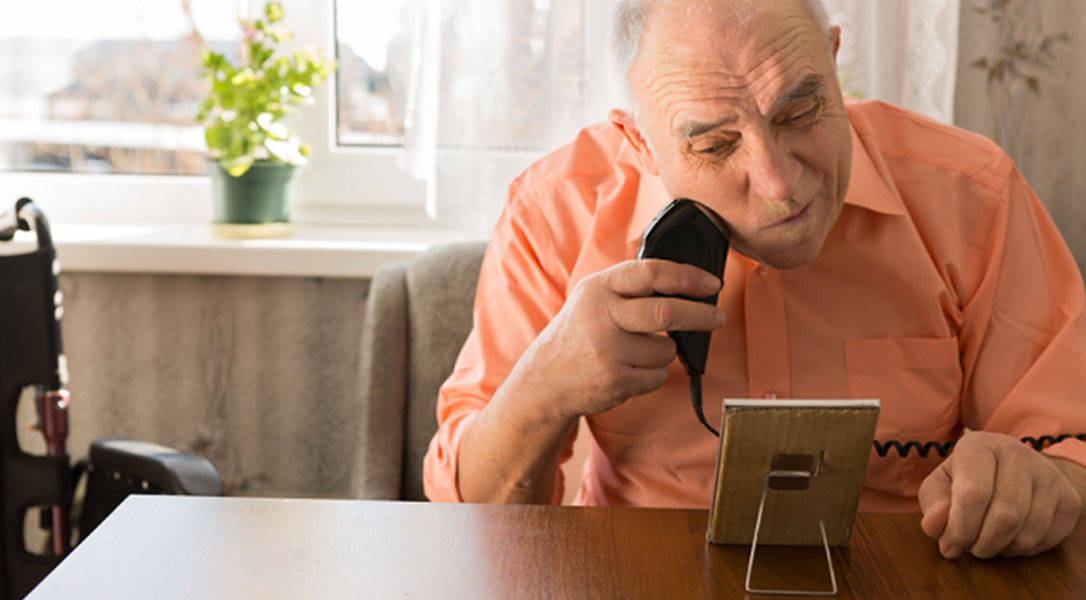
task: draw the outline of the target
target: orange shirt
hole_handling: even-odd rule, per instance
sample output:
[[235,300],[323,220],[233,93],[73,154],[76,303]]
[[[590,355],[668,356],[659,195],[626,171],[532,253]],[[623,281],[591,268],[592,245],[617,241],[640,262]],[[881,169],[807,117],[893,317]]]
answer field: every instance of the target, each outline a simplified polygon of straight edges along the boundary
[[[1086,432],[1086,298],[1079,269],[1049,216],[1008,157],[988,140],[879,102],[849,102],[853,155],[851,185],[843,208],[818,258],[803,268],[779,272],[734,253],[729,255],[719,304],[730,317],[726,326],[713,334],[702,388],[708,422],[720,423],[722,398],[879,398],[882,402],[876,440],[951,441],[968,429],[1004,432],[1018,437]],[[438,429],[425,460],[425,489],[432,500],[457,501],[457,453],[461,434],[582,277],[635,256],[643,229],[670,200],[658,178],[640,171],[635,154],[616,127],[606,124],[584,129],[575,141],[533,165],[511,184],[510,197],[487,250],[474,309],[474,328],[438,398]],[[592,439],[576,502],[591,505],[706,507],[710,503],[718,441],[699,424],[690,406],[686,374],[676,360],[664,388],[587,419]],[[860,506],[863,511],[917,511],[917,488],[940,458],[900,457],[893,450],[885,459],[872,452]],[[1086,465],[1086,442],[1067,440],[1044,451]]]

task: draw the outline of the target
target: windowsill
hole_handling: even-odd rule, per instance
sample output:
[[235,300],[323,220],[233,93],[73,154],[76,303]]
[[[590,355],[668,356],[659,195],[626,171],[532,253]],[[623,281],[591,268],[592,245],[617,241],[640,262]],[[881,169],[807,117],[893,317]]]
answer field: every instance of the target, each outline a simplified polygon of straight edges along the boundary
[[[391,262],[406,262],[433,245],[471,239],[467,234],[451,229],[409,227],[344,227],[296,225],[292,237],[274,239],[230,240],[213,237],[206,223],[162,224],[76,224],[54,223],[52,231],[62,272],[89,272],[282,276],[353,278],[371,278],[381,265]],[[8,252],[23,252],[35,247],[33,233],[19,232],[14,244],[9,244]]]

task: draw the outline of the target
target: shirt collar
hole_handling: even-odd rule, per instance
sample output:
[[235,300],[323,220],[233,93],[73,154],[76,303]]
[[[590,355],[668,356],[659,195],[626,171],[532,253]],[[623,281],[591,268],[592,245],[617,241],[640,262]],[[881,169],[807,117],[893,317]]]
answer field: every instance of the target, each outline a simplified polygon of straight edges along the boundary
[[878,151],[876,142],[869,137],[861,138],[850,124],[850,132],[852,143],[852,160],[849,190],[845,199],[845,204],[849,204],[883,214],[900,216],[906,214],[902,200],[890,175],[889,170]]
[[[861,138],[850,124],[850,133],[852,144],[852,160],[849,190],[843,203],[888,215],[900,216],[906,214],[902,200],[889,174],[889,170],[877,152],[872,154],[867,147],[877,148],[874,141],[868,138]],[[671,200],[659,177],[641,171],[637,198],[627,242],[639,241],[644,230],[655,217]],[[632,148],[625,144],[623,151],[632,153]]]

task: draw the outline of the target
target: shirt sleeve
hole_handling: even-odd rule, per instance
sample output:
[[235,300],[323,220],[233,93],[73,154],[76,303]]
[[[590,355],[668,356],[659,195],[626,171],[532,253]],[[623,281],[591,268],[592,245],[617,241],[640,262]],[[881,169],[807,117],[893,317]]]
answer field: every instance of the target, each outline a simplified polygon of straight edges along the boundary
[[[566,269],[558,264],[549,232],[542,219],[533,213],[534,206],[518,194],[518,183],[514,181],[508,202],[491,237],[481,269],[473,312],[473,328],[457,359],[453,372],[440,389],[437,404],[438,429],[431,442],[424,460],[424,490],[430,501],[462,502],[458,487],[458,454],[462,435],[476,415],[483,409],[525,350],[561,308],[564,302]],[[564,483],[558,470],[553,502],[558,503],[562,497]],[[572,453],[572,436],[560,459],[564,462]]]
[[[963,304],[963,324],[961,335],[964,378],[962,424],[972,429],[1005,432],[1018,438],[1086,434],[1086,294],[1081,273],[1064,240],[1034,192],[1008,160],[1008,177],[1000,195],[977,228],[968,266],[974,292]],[[1086,466],[1086,443],[1073,438],[1047,447],[1044,452],[1051,456],[1065,458]]]

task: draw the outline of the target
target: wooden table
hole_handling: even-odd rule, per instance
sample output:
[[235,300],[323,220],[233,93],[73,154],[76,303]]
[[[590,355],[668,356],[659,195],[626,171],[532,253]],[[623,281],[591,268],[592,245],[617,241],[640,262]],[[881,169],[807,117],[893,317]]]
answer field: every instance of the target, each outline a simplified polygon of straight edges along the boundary
[[[28,597],[33,600],[60,598],[499,598],[742,598],[748,548],[708,546],[704,537],[708,511],[692,510],[465,505],[387,502],[131,496]],[[935,543],[921,534],[918,516],[860,515],[849,547],[833,549],[841,598],[1086,598],[1086,527],[1081,520],[1072,538],[1055,550],[1031,559],[945,560],[938,555]],[[810,587],[829,586],[822,549],[759,549],[754,585],[809,583]]]

